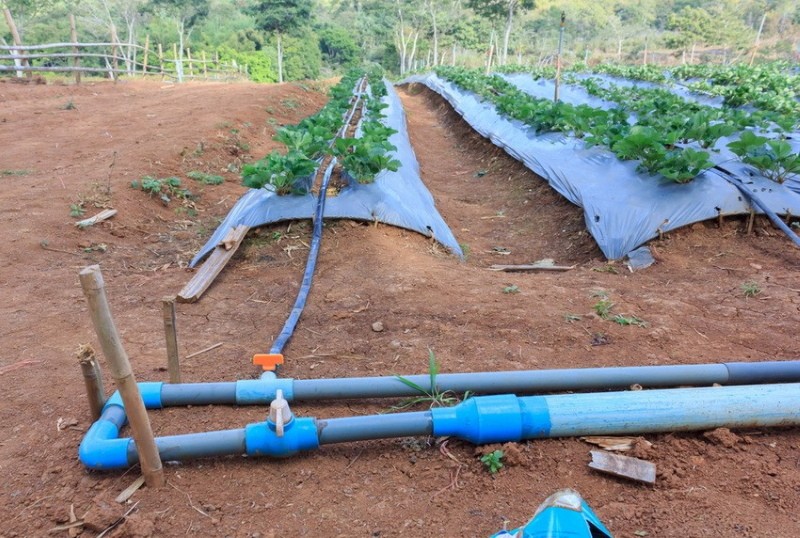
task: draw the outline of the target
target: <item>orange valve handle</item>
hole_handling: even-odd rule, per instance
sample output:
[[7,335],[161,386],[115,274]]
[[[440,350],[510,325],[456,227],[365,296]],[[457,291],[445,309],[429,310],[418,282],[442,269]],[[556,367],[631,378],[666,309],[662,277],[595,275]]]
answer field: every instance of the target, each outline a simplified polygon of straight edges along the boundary
[[281,354],[256,354],[253,358],[253,364],[261,366],[266,371],[274,371],[278,365],[284,364],[284,356]]

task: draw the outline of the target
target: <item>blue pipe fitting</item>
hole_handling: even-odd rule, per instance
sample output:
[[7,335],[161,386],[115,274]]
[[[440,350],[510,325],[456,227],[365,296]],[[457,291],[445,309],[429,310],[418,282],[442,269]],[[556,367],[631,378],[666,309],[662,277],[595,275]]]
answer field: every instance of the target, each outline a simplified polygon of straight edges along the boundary
[[264,378],[263,375],[260,379],[236,381],[236,405],[268,405],[275,399],[277,390],[282,390],[286,401],[293,401],[294,385],[294,380],[290,378]]
[[79,447],[79,458],[87,468],[99,470],[121,468],[127,468],[130,464],[128,458],[128,444],[133,441],[129,438],[118,439],[119,429],[116,423],[102,418],[93,424],[85,436]]
[[[141,396],[146,409],[159,409],[163,408],[161,394],[163,382],[139,382],[138,385]],[[103,411],[114,405],[118,406],[124,409],[124,404],[121,395],[117,389],[106,401]]]
[[473,397],[454,407],[448,408],[435,408],[431,410],[433,421],[433,435],[437,437],[446,436],[454,436],[478,444],[483,444],[497,442],[516,441],[522,439],[522,416],[518,398],[512,395],[496,395],[498,396]]
[[453,436],[477,444],[519,441],[523,439],[547,436],[550,431],[551,423],[547,400],[543,397],[535,397],[519,398],[513,395],[498,395],[471,398],[454,407],[432,409],[433,436]]
[[300,452],[319,448],[319,443],[316,420],[312,418],[294,418],[284,426],[284,433],[283,437],[278,437],[267,421],[248,425],[245,428],[245,443],[247,456],[257,456],[288,457]]

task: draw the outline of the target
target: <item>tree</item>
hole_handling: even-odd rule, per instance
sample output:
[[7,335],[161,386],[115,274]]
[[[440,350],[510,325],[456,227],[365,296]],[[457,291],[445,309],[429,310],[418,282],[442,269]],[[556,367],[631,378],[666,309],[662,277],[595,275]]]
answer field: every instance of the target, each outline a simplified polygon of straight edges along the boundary
[[503,44],[500,53],[500,64],[504,66],[507,62],[508,48],[514,17],[517,13],[529,10],[534,7],[534,0],[468,0],[467,5],[479,15],[490,19],[496,22],[505,19],[505,24],[503,36]]
[[258,0],[251,10],[258,28],[268,33],[275,34],[276,38],[278,81],[282,83],[284,79],[283,60],[283,46],[282,39],[285,34],[298,31],[309,23],[313,10],[313,0]]
[[689,45],[700,43],[708,45],[722,45],[740,47],[746,44],[749,40],[752,30],[746,27],[742,21],[734,16],[731,12],[713,7],[709,10],[699,7],[684,7],[679,12],[669,15],[667,29],[674,33],[667,41],[668,46],[685,49]]
[[327,63],[331,65],[349,66],[357,63],[359,58],[360,50],[357,43],[346,29],[338,26],[328,26],[318,31],[319,39],[319,47]]
[[208,14],[209,8],[208,0],[151,0],[153,8],[162,12],[163,15],[171,19],[175,22],[179,40],[179,54],[176,63],[176,68],[179,82],[183,81],[183,66],[182,61],[184,53],[185,44],[190,36],[194,26]]

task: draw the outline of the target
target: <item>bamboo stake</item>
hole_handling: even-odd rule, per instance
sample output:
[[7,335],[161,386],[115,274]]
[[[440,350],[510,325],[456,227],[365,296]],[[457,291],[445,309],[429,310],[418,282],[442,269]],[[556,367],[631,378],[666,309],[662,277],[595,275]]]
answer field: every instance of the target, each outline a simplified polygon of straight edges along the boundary
[[[80,59],[78,55],[79,51],[77,46],[78,40],[77,33],[76,22],[74,14],[70,13],[69,17],[70,27],[71,39],[74,44],[72,50],[76,56],[73,60],[73,67],[80,67]],[[74,74],[75,83],[78,85],[81,83],[81,71],[76,70]]]
[[147,74],[148,62],[148,57],[150,42],[150,38],[148,33],[145,42],[143,60],[142,70],[142,74],[145,75]]
[[102,410],[106,400],[101,371],[99,363],[96,358],[94,349],[89,344],[83,344],[79,346],[77,355],[82,372],[86,388],[89,405],[93,421],[98,420],[102,414]]
[[91,265],[81,270],[79,274],[81,284],[88,303],[94,327],[110,369],[123,401],[138,452],[142,472],[149,487],[162,487],[165,483],[161,460],[154,438],[152,430],[127,354],[124,349],[112,317],[105,292],[104,283],[99,265]]
[[750,236],[753,230],[753,229],[755,217],[755,210],[751,208],[749,215],[746,231],[746,235]]
[[168,368],[170,383],[180,383],[181,381],[176,326],[176,317],[175,296],[162,297],[163,314],[163,318],[165,333],[168,364]]

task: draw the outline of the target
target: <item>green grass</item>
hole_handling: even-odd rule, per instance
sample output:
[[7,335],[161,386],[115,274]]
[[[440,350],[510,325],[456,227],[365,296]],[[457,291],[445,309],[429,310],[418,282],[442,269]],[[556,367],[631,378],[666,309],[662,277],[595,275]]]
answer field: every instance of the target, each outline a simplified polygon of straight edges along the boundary
[[744,283],[740,287],[743,293],[746,298],[751,298],[756,296],[760,294],[762,290],[757,282],[749,281]]
[[219,175],[214,175],[198,171],[191,171],[187,173],[187,177],[191,179],[195,180],[207,185],[219,185],[224,182],[224,178]]
[[9,169],[0,170],[0,176],[24,176],[29,175],[33,171],[21,169],[19,170]]
[[603,319],[608,319],[611,313],[611,311],[614,305],[608,298],[603,298],[593,305],[593,309],[598,316]]
[[[430,383],[428,388],[423,387],[403,376],[396,376],[396,378],[405,385],[420,393],[420,396],[410,398],[402,402],[398,405],[391,408],[394,410],[402,410],[423,403],[431,407],[447,407],[459,403],[460,399],[451,391],[440,391],[436,383],[436,379],[439,372],[439,366],[436,360],[433,350],[429,350],[428,370]],[[466,392],[464,399],[468,398],[470,394]]]
[[515,294],[520,292],[520,291],[517,285],[511,285],[507,286],[503,288],[503,293],[508,294]]

